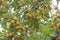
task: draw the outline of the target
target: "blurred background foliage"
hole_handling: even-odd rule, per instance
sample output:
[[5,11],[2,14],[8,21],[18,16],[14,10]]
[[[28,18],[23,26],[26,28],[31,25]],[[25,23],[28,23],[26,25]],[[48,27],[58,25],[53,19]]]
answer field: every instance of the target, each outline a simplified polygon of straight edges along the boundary
[[[58,9],[58,6],[53,9],[57,10],[56,14],[55,14],[51,16],[50,15],[52,14],[51,9],[52,11],[52,7],[50,6],[52,6],[51,2],[53,1],[51,0],[0,0],[0,24],[3,29],[1,33],[0,31],[0,40],[60,40],[60,13]],[[57,6],[59,2],[59,1],[60,0],[57,0]]]

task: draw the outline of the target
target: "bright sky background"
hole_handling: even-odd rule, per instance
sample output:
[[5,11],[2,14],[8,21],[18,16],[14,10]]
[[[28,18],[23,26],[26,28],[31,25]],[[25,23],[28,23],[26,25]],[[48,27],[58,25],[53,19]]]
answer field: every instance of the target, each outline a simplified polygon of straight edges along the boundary
[[[55,7],[57,6],[57,4],[56,0],[52,0],[52,6]],[[0,31],[4,30],[3,29],[1,26],[1,23],[0,25]],[[60,10],[60,3],[59,1],[58,7]],[[54,9],[53,13],[57,12],[55,11]],[[13,10],[12,9],[12,11],[13,11]]]
[[[52,3],[54,6],[57,6],[57,4],[56,0],[53,0]],[[60,3],[59,1],[58,7],[60,10]]]

